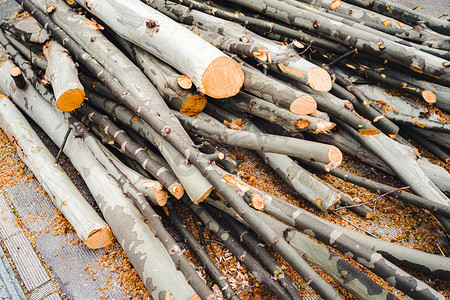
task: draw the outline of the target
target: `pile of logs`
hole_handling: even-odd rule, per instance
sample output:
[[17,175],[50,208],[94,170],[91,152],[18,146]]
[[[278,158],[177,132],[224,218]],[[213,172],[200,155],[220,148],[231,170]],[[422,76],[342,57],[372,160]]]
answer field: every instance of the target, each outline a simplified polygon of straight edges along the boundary
[[[340,294],[310,267],[314,264],[358,299],[397,298],[336,253],[344,254],[374,273],[394,288],[415,299],[444,299],[435,289],[401,269],[401,265],[450,280],[450,259],[400,246],[343,228],[245,183],[236,173],[238,163],[228,151],[226,145],[255,150],[293,190],[322,211],[345,206],[364,218],[373,216],[374,211],[308,171],[326,172],[378,193],[385,193],[430,212],[439,220],[443,230],[450,234],[450,173],[422,157],[406,137],[411,137],[445,163],[450,164],[450,81],[450,22],[422,14],[385,0],[362,1],[356,0],[234,0],[224,1],[166,0],[78,0],[70,6],[62,0],[16,0],[36,23],[34,32],[22,30],[5,20],[0,31],[0,93],[0,125],[19,150],[19,154],[45,187],[57,206],[89,248],[101,248],[110,244],[114,234],[154,299],[215,299],[216,295],[198,274],[166,227],[169,223],[183,238],[226,299],[239,299],[208,254],[178,217],[175,208],[182,203],[242,262],[259,282],[267,285],[279,299],[301,299],[301,293],[267,251],[265,243],[276,252],[324,299],[341,299]],[[86,183],[105,219],[100,218],[65,175],[17,108],[34,121],[69,158]],[[396,177],[409,187],[410,193],[339,169],[345,153]],[[385,90],[390,87],[415,97],[416,101],[408,101]]]

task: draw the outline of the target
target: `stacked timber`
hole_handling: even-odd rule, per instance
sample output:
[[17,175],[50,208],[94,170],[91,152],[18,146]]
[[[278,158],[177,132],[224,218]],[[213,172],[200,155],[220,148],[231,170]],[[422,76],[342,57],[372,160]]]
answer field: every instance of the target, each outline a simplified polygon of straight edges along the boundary
[[[450,233],[450,175],[446,169],[420,156],[415,145],[420,144],[448,166],[450,162],[450,22],[424,15],[384,0],[373,1],[369,7],[365,1],[292,0],[210,1],[182,0],[102,0],[78,1],[77,11],[61,0],[17,0],[35,23],[35,32],[24,35],[6,20],[0,31],[0,118],[0,126],[22,151],[22,156],[86,245],[94,249],[110,245],[114,234],[154,299],[215,299],[240,299],[212,257],[200,233],[198,241],[178,214],[182,208],[196,218],[256,279],[279,299],[299,299],[304,294],[292,272],[324,299],[340,299],[346,295],[328,282],[329,278],[359,299],[393,299],[402,294],[417,299],[444,299],[443,293],[404,270],[401,265],[448,280],[450,276],[450,258],[400,246],[341,227],[317,215],[340,215],[341,210],[351,210],[363,220],[377,217],[376,200],[387,195],[426,211],[437,223],[444,237]],[[316,215],[246,182],[234,153],[243,148],[256,153],[314,211]],[[86,183],[104,217],[98,216],[60,169],[13,103],[40,127],[65,152]],[[349,155],[398,179],[407,187],[398,188],[344,171],[341,164]],[[382,195],[366,203],[318,176],[322,172]],[[206,283],[173,236],[170,231],[179,232],[208,275]],[[385,91],[387,87],[416,98],[412,101]],[[274,256],[282,258],[292,271],[288,273]],[[219,291],[212,291],[209,279],[219,286]]]

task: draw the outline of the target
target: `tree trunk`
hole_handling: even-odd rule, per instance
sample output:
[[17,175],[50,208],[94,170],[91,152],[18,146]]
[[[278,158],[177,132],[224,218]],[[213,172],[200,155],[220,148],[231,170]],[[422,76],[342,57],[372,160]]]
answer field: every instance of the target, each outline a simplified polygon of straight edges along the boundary
[[195,118],[190,117],[174,112],[174,113],[180,120],[185,128],[208,139],[227,145],[241,147],[258,151],[272,152],[297,157],[301,157],[308,160],[318,161],[326,163],[331,168],[335,168],[342,162],[342,154],[338,148],[331,146],[299,139],[261,133],[253,133],[245,131],[229,129],[223,125],[217,124],[211,117],[206,114],[202,113]]
[[114,117],[119,119],[119,121],[133,129],[159,149],[169,165],[177,177],[181,182],[186,192],[194,202],[199,203],[209,195],[213,189],[212,185],[206,180],[195,166],[186,164],[186,160],[174,147],[158,134],[145,122],[141,119],[136,120],[135,116],[130,110],[114,101],[108,99],[94,94],[89,94],[92,104]]
[[364,30],[358,29],[353,26],[330,20],[312,13],[301,10],[284,3],[273,0],[253,0],[249,1],[235,0],[229,1],[230,2],[242,5],[258,12],[285,22],[291,25],[299,26],[321,35],[329,37],[350,47],[355,48],[375,56],[390,60],[419,72],[424,72],[434,75],[450,83],[450,72],[446,69],[445,60],[411,47],[404,46],[396,42],[380,38]]
[[[331,250],[309,238],[304,234],[281,222],[269,216],[262,212],[256,212],[259,218],[270,225],[274,230],[288,242],[312,264],[318,267],[330,276],[343,287],[358,298],[363,300],[368,299],[397,299],[393,295],[389,293],[359,270]],[[228,207],[224,202],[208,198],[205,202],[215,207],[228,214],[245,225],[245,223],[234,210]]]
[[415,25],[423,23],[431,29],[446,35],[450,35],[450,22],[445,20],[423,14],[416,10],[412,10],[400,4],[394,3],[390,1],[386,0],[371,0],[367,1],[357,0],[350,0],[347,2],[357,5],[361,7],[365,7],[369,9],[380,13],[384,15],[392,16],[406,23],[411,25]]
[[48,63],[45,76],[46,79],[51,82],[56,101],[56,107],[63,111],[72,111],[79,107],[84,100],[85,96],[84,89],[79,80],[77,70],[67,50],[55,41],[51,40],[45,44],[43,52],[47,59]]
[[[159,240],[155,238],[131,199],[125,196],[117,184],[99,163],[81,140],[68,137],[65,152],[82,176],[103,214],[112,231],[123,248],[126,254],[142,279],[147,288],[152,294],[154,298],[158,298],[160,293],[164,295],[172,295],[176,298],[189,299],[196,295],[181,273],[177,271],[174,264]],[[3,90],[11,88],[12,83],[8,71],[13,64],[9,61],[4,61],[0,69],[0,74],[7,73],[9,78],[2,78],[0,86],[2,92],[11,96],[17,105],[29,115],[49,136],[57,146],[61,146],[63,138],[68,129],[68,125],[61,112],[55,110],[31,87],[26,90],[27,96],[19,90]],[[166,278],[171,278],[170,282]]]
[[127,154],[140,163],[143,168],[164,185],[169,192],[179,200],[184,193],[184,189],[182,185],[173,173],[158,162],[152,159],[148,153],[128,136],[123,130],[118,127],[106,116],[99,113],[86,104],[82,105],[81,110],[88,119],[96,124],[125,151]]
[[[13,104],[5,96],[0,96],[0,125],[15,147],[20,157],[30,169],[51,197],[53,203],[63,214],[75,230],[77,235],[86,245],[89,249],[97,249],[106,247],[113,242],[113,237],[111,231],[106,223],[102,220],[91,206],[83,197],[73,183],[60,166],[55,164],[55,159],[42,142],[25,118]],[[4,67],[2,72],[6,72]]]
[[119,82],[126,87],[128,92],[138,99],[140,105],[152,107],[156,112],[157,110],[167,123],[187,140],[190,140],[182,127],[171,113],[164,101],[158,92],[142,72],[112,43],[103,35],[98,24],[77,13],[72,9],[62,0],[33,0],[32,2],[44,11],[50,4],[58,8],[49,16],[61,29],[78,43],[107,70],[116,77]]
[[[206,105],[207,101],[206,97],[204,95],[192,90],[191,88],[185,89],[180,86],[178,80],[182,75],[164,62],[154,56],[138,47],[133,45],[119,37],[116,37],[125,49],[135,60],[137,64],[155,86],[168,105],[173,109],[177,110],[182,113],[191,116],[196,115],[203,110]],[[191,82],[189,78],[185,77],[186,78]]]
[[88,5],[81,1],[76,1],[83,7],[101,19],[119,34],[168,63],[181,72],[189,77],[200,92],[215,98],[227,98],[238,93],[243,83],[243,73],[239,66],[227,56],[188,30],[157,11],[136,0],[125,2],[111,0],[91,0]]

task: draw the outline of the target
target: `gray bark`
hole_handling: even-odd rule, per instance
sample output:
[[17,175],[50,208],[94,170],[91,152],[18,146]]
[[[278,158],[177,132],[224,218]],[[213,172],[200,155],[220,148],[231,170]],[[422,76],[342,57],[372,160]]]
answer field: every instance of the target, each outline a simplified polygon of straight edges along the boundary
[[20,112],[6,97],[0,95],[0,125],[17,150],[17,153],[34,174],[50,196],[53,203],[63,214],[75,230],[76,234],[86,245],[89,249],[96,249],[106,247],[112,243],[113,237],[108,225],[102,220],[91,206],[83,197],[73,183],[60,166],[55,164],[55,159],[42,142],[23,115]]
[[200,202],[209,195],[213,188],[211,184],[206,180],[195,166],[186,163],[186,159],[169,143],[152,129],[149,125],[140,118],[136,120],[135,116],[130,110],[114,101],[108,99],[100,96],[93,94],[89,94],[92,104],[116,118],[124,124],[132,128],[159,149],[171,168],[183,185],[186,192],[194,202]]
[[196,118],[191,118],[180,113],[174,112],[187,130],[192,131],[204,137],[226,145],[241,147],[254,150],[276,153],[297,157],[309,160],[319,161],[328,164],[330,168],[335,168],[342,162],[342,155],[338,148],[324,144],[316,143],[309,141],[300,139],[260,133],[253,133],[244,131],[229,129],[220,123],[218,124],[208,115],[204,113],[199,114]]
[[155,10],[137,0],[125,2],[110,0],[97,0],[89,2],[87,6],[83,1],[76,1],[90,12],[98,17],[124,38],[136,44],[169,64],[190,78],[200,92],[216,98],[224,98],[232,96],[239,92],[243,82],[243,75],[239,66],[223,53],[179,24]]
[[365,30],[358,29],[353,26],[331,20],[317,15],[313,13],[301,10],[284,3],[273,0],[253,0],[249,1],[231,0],[230,2],[243,5],[248,8],[285,22],[291,25],[300,26],[318,34],[329,37],[334,40],[342,43],[352,48],[357,48],[362,51],[375,56],[390,60],[404,66],[431,74],[450,82],[450,73],[445,66],[445,60],[411,47],[400,45],[399,43],[375,36]]
[[[106,172],[87,148],[81,139],[73,139],[73,133],[67,141],[65,152],[68,156],[85,181],[111,229],[146,286],[155,298],[169,294],[181,299],[189,299],[196,294],[187,283],[183,275],[176,270],[175,266],[159,240],[155,238],[131,199],[125,196],[117,184]],[[0,86],[1,92],[11,97],[19,107],[27,113],[49,136],[57,146],[61,146],[63,138],[68,128],[68,124],[62,113],[55,110],[31,86],[25,91],[10,89],[13,83],[8,73],[8,78],[2,78]],[[4,60],[0,68],[0,76],[13,65],[9,60]],[[172,278],[169,283],[166,278]]]

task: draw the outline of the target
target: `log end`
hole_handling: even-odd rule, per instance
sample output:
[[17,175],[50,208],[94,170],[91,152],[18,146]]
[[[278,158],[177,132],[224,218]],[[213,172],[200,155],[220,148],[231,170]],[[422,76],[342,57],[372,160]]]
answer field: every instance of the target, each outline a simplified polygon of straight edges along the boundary
[[330,144],[328,154],[329,162],[326,166],[326,171],[332,170],[341,164],[343,157],[342,153],[339,148],[331,145]]
[[100,229],[95,230],[90,233],[86,239],[85,243],[88,248],[91,249],[99,249],[104,248],[112,244],[114,240],[114,236],[111,231],[108,225],[107,227]]
[[317,104],[314,98],[308,95],[302,95],[294,100],[291,104],[290,107],[290,111],[293,113],[300,115],[304,115],[312,113],[317,109]]
[[316,122],[316,127],[317,127],[315,131],[313,131],[314,134],[323,133],[327,132],[331,130],[335,127],[336,124],[335,123],[323,120],[320,120]]
[[70,112],[78,108],[83,102],[85,98],[85,93],[83,89],[70,89],[63,94],[57,99],[56,106],[62,111],[66,112]]
[[225,56],[221,56],[212,61],[204,73],[202,79],[204,90],[199,91],[211,97],[218,99],[232,97],[238,93],[243,85],[244,81],[244,74],[242,68],[237,62],[230,58]]
[[174,184],[170,186],[170,190],[172,195],[177,199],[180,199],[184,194],[184,188],[181,183],[177,183],[179,184]]
[[309,126],[310,126],[311,123],[312,122],[306,119],[301,118],[299,119],[298,119],[295,125],[297,129],[305,129]]
[[189,96],[185,101],[180,109],[180,112],[186,115],[190,116],[194,116],[199,114],[205,107],[207,103],[207,98],[203,95],[198,94],[194,94],[194,95]]
[[160,190],[155,190],[154,192],[157,204],[161,206],[165,206],[167,202],[168,196],[168,195],[167,191],[163,189],[158,189]]
[[195,200],[192,201],[196,204],[198,204],[204,201],[211,193],[214,189],[214,187],[212,187],[206,191],[201,197]]
[[177,83],[182,89],[186,89],[187,90],[192,88],[192,82],[190,78],[185,75],[179,75],[177,78]]
[[435,103],[437,99],[435,94],[431,91],[429,90],[425,90],[421,93],[423,98],[427,103]]
[[308,71],[307,76],[307,81],[310,87],[317,91],[326,92],[330,91],[332,87],[332,80],[330,74],[324,69],[320,67],[313,67]]

